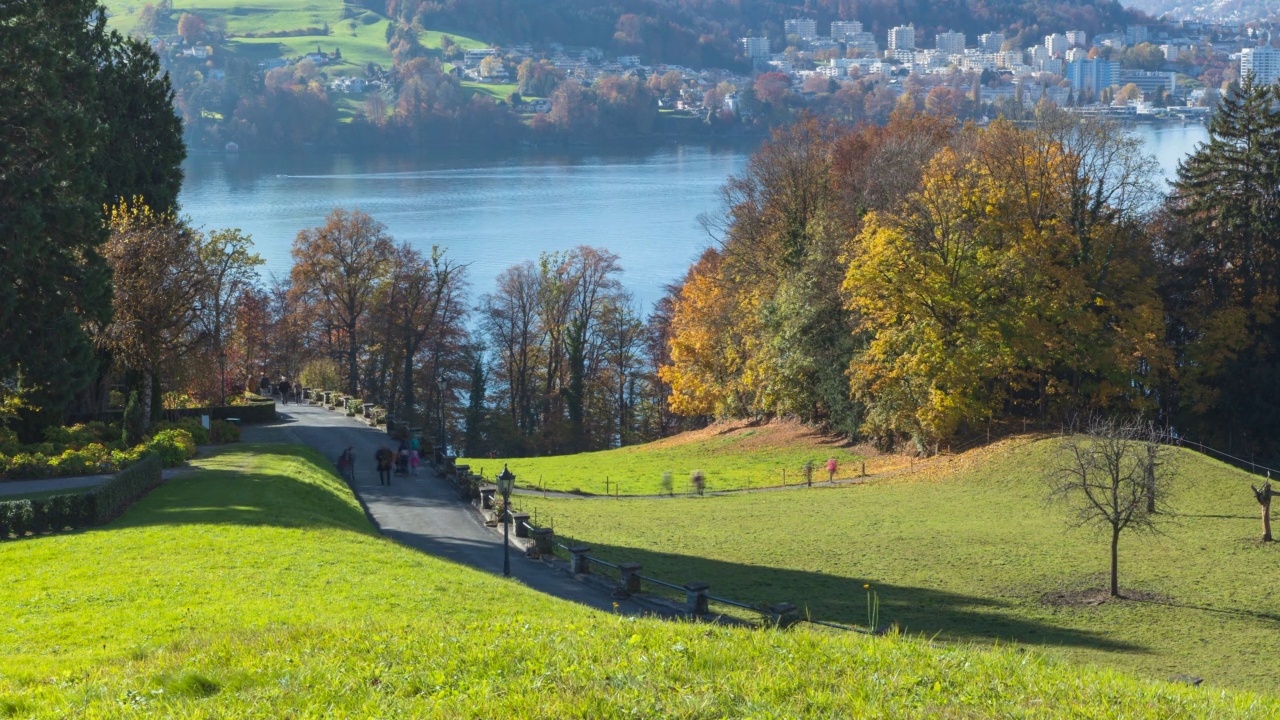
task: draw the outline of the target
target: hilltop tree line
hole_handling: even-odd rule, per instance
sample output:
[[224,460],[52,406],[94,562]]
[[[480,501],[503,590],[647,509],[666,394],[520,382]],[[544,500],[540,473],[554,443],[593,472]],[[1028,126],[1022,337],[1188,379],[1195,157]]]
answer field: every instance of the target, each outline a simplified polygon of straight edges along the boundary
[[898,112],[885,127],[843,128],[811,118],[778,132],[726,188],[724,215],[708,221],[723,239],[694,266],[673,297],[671,358],[659,375],[672,386],[671,406],[681,414],[722,416],[793,415],[889,445],[910,442],[923,449],[1014,419],[1066,422],[1080,412],[1137,413],[1225,448],[1273,451],[1277,440],[1277,293],[1280,289],[1280,156],[1276,88],[1246,84],[1232,88],[1210,126],[1211,140],[1182,162],[1171,194],[1162,198],[1154,185],[1154,163],[1128,131],[1103,121],[1085,121],[1047,109],[1026,128],[1001,120],[986,128],[962,127],[935,117]]

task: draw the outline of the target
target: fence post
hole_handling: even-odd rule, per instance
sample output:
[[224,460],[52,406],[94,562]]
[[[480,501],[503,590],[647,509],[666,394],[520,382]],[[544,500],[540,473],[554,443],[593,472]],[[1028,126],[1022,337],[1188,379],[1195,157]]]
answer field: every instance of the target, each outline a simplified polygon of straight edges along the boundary
[[632,562],[626,562],[618,564],[620,575],[619,585],[620,589],[629,594],[635,594],[641,592],[641,581],[640,574],[642,565],[640,563]]
[[553,555],[554,533],[551,528],[534,528],[533,533],[535,541],[535,547],[539,555]]
[[683,585],[686,591],[687,611],[692,615],[698,617],[705,616],[708,612],[708,592],[710,585],[704,582],[693,582]]
[[572,558],[572,570],[574,574],[590,574],[590,562],[586,554],[592,549],[587,546],[577,546],[569,548]]
[[528,523],[531,516],[527,513],[512,513],[512,517],[514,524],[514,530],[517,538],[530,538]]
[[496,488],[481,488],[480,491],[481,505],[482,509],[494,509],[494,497],[496,492]]

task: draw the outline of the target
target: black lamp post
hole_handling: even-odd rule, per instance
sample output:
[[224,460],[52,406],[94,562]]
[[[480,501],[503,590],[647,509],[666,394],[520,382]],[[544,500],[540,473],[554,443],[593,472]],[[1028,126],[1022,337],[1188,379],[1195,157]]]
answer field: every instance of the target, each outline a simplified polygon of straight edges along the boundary
[[446,386],[446,380],[441,376],[436,380],[439,392],[439,440],[438,447],[441,457],[447,457],[445,432],[444,409],[444,394]]
[[504,548],[503,569],[504,576],[510,576],[509,543],[510,521],[511,515],[509,509],[509,498],[513,490],[516,477],[505,465],[502,473],[496,479],[498,490],[503,499]]
[[225,376],[225,369],[226,355],[225,350],[219,349],[218,356],[220,368],[221,392],[221,405],[226,407]]

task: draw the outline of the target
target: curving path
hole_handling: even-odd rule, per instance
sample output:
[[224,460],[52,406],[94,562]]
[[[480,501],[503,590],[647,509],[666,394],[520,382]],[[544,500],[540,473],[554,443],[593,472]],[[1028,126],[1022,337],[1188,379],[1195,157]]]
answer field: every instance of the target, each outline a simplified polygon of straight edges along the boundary
[[[453,486],[422,466],[413,477],[394,475],[390,486],[379,486],[373,458],[376,450],[384,444],[395,449],[387,435],[345,415],[314,406],[303,405],[280,405],[277,423],[246,426],[241,439],[246,442],[271,442],[307,444],[334,462],[346,447],[356,449],[356,478],[352,488],[379,529],[386,536],[424,552],[494,574],[502,573],[502,537],[484,526],[470,504],[459,499]],[[619,600],[539,561],[529,559],[514,545],[511,550],[512,577],[534,590],[612,613],[616,601],[618,612],[636,615],[653,613],[630,600]]]

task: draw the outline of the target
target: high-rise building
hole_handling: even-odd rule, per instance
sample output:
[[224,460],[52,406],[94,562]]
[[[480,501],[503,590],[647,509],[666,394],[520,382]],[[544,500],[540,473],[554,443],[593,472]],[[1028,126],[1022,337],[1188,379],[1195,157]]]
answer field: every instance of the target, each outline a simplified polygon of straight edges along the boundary
[[1055,33],[1045,36],[1044,44],[1049,53],[1050,57],[1058,57],[1063,55],[1070,46],[1066,36],[1062,34]]
[[1144,25],[1135,25],[1126,27],[1124,40],[1126,46],[1132,46],[1147,42],[1148,38],[1148,28]]
[[1082,30],[1070,30],[1065,33],[1068,42],[1071,47],[1087,47],[1087,33]]
[[1066,77],[1077,94],[1087,94],[1095,97],[1104,89],[1113,86],[1116,69],[1116,64],[1110,61],[1102,59],[1088,59],[1071,62],[1066,66]]
[[817,37],[817,28],[815,20],[801,18],[799,19],[790,19],[784,21],[784,29],[786,35],[796,35],[803,39],[808,39]]
[[1003,33],[994,32],[984,34],[979,36],[979,47],[983,52],[990,53],[997,53],[1002,51],[1004,42],[1006,38]]
[[1280,50],[1266,46],[1251,48],[1246,48],[1241,52],[1240,67],[1240,73],[1242,78],[1249,73],[1253,73],[1256,84],[1273,84],[1280,80]]
[[964,33],[951,31],[935,35],[935,47],[940,51],[948,55],[963,54],[966,42],[966,37]]
[[749,37],[741,38],[741,42],[745,53],[751,60],[768,60],[770,56],[770,42],[767,36],[760,37]]
[[849,35],[863,32],[863,23],[856,21],[833,21],[830,26],[830,36],[833,40],[840,41],[847,41]]
[[851,50],[858,50],[869,55],[874,55],[879,53],[880,48],[872,33],[863,31],[864,32],[851,33],[845,37],[846,47]]
[[915,29],[913,25],[906,25],[892,28],[888,31],[887,46],[890,51],[910,51],[915,49]]

